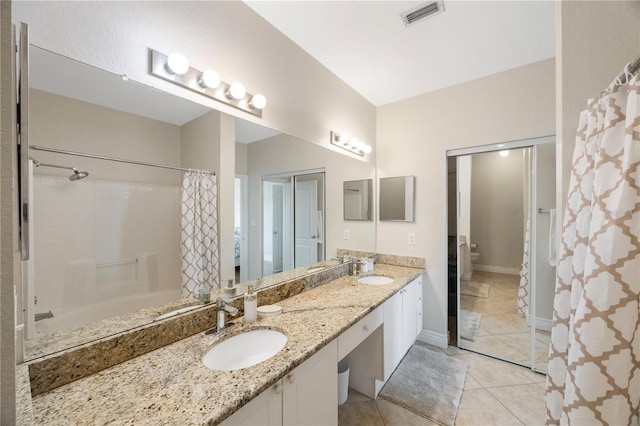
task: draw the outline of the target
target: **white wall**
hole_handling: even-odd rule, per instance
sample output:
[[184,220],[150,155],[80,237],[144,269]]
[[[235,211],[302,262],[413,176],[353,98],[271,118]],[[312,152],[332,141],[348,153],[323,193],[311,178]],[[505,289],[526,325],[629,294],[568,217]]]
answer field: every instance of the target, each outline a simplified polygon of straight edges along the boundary
[[[470,243],[473,241],[473,236],[471,232],[471,192],[472,176],[473,170],[472,165],[471,156],[460,156],[457,158],[458,163],[457,168],[457,180],[459,203],[459,218],[458,220],[459,234],[467,237],[467,242]],[[455,235],[455,227],[453,231]],[[457,183],[453,182],[454,186]]]
[[[232,115],[320,144],[328,145],[330,129],[341,130],[371,143],[375,140],[376,108],[243,3],[238,1],[171,2],[141,2],[14,1],[13,21],[29,23],[31,42],[38,46],[119,74],[126,74],[132,79],[196,101]],[[149,47],[166,53],[181,51],[195,68],[201,69],[210,68],[217,70],[225,82],[242,81],[250,93],[263,92],[269,101],[262,120],[159,79],[148,74]]]
[[[446,150],[535,137],[552,134],[555,128],[554,93],[554,60],[550,59],[381,107],[378,111],[377,167],[379,177],[410,175],[416,175],[416,223],[400,223],[378,222],[377,227],[377,248],[379,252],[422,257],[426,258],[426,267],[424,291],[424,328],[441,342],[446,338],[447,322],[447,204],[446,200],[447,166]],[[407,244],[407,232],[415,232],[417,243],[414,247]]]

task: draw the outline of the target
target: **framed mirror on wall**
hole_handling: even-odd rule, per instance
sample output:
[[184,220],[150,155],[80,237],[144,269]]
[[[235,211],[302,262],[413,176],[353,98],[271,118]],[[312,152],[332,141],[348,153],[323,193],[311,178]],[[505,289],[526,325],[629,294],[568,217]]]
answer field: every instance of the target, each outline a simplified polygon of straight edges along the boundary
[[348,181],[343,182],[343,194],[344,220],[365,221],[373,221],[373,179],[362,179],[364,180]]
[[397,221],[414,222],[415,183],[415,176],[404,176],[402,177],[392,177],[380,178],[379,183],[379,216],[381,221]]
[[[340,203],[324,205],[324,197],[336,199],[343,193],[342,181],[376,178],[373,164],[235,117],[235,137],[225,137],[215,125],[229,116],[205,106],[31,45],[30,129],[31,144],[63,150],[123,158],[181,168],[198,167],[194,160],[219,158],[222,144],[235,150],[235,171],[229,176],[218,175],[218,185],[228,185],[223,203],[218,193],[218,215],[227,222],[219,222],[228,236],[228,258],[221,257],[220,270],[237,271],[240,281],[263,278],[261,178],[279,174],[300,174],[299,170],[322,170],[324,174],[314,213],[307,216],[316,218],[315,249],[307,258],[320,262],[340,248],[375,251],[375,229],[372,222],[345,223]],[[31,256],[25,275],[24,293],[26,338],[25,360],[33,359],[154,322],[163,307],[199,303],[192,299],[185,301],[181,292],[180,235],[181,171],[120,163],[51,152],[30,150],[30,155],[41,163],[68,166],[70,170],[34,166],[30,175],[33,185]],[[73,167],[89,174],[80,180],[69,180]],[[120,328],[102,329],[99,325],[108,320]],[[342,237],[345,226],[351,230],[351,239],[345,242]],[[232,272],[220,276],[222,284],[234,276]],[[264,283],[278,283],[278,274]],[[300,276],[308,272],[306,267],[300,269]]]

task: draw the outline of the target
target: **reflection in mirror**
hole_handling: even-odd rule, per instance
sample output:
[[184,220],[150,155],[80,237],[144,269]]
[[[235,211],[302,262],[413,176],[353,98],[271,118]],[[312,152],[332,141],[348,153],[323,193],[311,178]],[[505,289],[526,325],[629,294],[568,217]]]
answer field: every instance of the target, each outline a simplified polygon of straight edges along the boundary
[[372,221],[372,179],[363,179],[365,180],[347,181],[343,183],[344,220],[353,220]]
[[[89,172],[89,177],[70,182],[71,170],[39,167],[33,169],[33,256],[26,270],[27,279],[23,294],[25,309],[25,361],[151,323],[159,316],[199,302],[181,296],[180,235],[180,197],[182,173],[178,171],[131,165],[32,150],[31,155],[42,163],[68,166]],[[31,144],[179,167],[193,167],[192,159],[220,155],[221,136],[202,124],[221,118],[222,114],[198,104],[38,48],[31,45],[30,131]],[[325,170],[325,196],[338,200],[343,180],[375,176],[374,165],[242,120],[236,120],[235,162],[238,185],[232,202],[218,205],[219,210],[232,212],[238,247],[230,270],[237,268],[239,277],[221,276],[221,282],[254,280],[262,277],[262,228],[260,195],[262,177],[305,170]],[[336,203],[324,207],[324,227],[317,261],[341,247],[375,252],[375,231],[372,225],[350,224],[351,240],[342,240],[344,223],[340,206]],[[305,266],[261,280],[266,286],[309,273],[312,268]],[[248,141],[242,129],[247,127],[259,132]],[[327,261],[318,263],[323,267],[332,266]]]
[[396,177],[380,178],[380,184],[379,213],[381,221],[405,221],[414,222],[414,196],[415,176],[406,176],[404,177]]
[[317,263],[325,259],[323,235],[324,223],[324,172],[298,172],[298,174],[263,178],[262,182],[263,218],[263,276]]

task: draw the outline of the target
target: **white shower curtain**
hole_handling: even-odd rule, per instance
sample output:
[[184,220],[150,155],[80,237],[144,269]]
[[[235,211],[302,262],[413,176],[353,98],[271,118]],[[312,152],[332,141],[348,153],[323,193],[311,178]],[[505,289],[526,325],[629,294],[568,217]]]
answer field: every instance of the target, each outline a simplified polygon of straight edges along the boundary
[[201,292],[209,293],[213,289],[219,288],[218,273],[218,241],[217,218],[217,193],[216,176],[212,174],[198,171],[190,171],[183,177],[181,212],[181,246],[182,280],[182,297],[198,297]]
[[640,387],[640,325],[639,310],[640,278],[640,85],[637,77],[628,76],[630,83],[614,85],[586,110],[581,113],[574,154],[569,191],[562,229],[562,242],[558,252],[557,278],[547,382],[547,424],[595,424],[624,425],[639,423]]

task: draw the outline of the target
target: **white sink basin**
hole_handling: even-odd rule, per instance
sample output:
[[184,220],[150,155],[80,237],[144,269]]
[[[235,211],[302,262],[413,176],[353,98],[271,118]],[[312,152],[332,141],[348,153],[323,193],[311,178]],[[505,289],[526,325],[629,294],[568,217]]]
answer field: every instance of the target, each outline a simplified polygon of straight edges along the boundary
[[230,371],[250,367],[266,360],[278,353],[285,345],[288,340],[285,334],[275,330],[261,329],[242,333],[229,338],[213,346],[204,356],[202,361],[205,366],[213,370]]
[[173,310],[159,316],[154,319],[154,321],[157,321],[178,315],[198,308],[202,306],[203,305],[192,305],[194,306],[189,306]]
[[381,285],[390,284],[394,282],[394,279],[382,276],[374,275],[369,275],[371,276],[366,276],[358,279],[357,281],[360,283],[370,285]]

